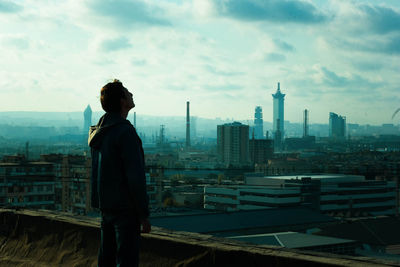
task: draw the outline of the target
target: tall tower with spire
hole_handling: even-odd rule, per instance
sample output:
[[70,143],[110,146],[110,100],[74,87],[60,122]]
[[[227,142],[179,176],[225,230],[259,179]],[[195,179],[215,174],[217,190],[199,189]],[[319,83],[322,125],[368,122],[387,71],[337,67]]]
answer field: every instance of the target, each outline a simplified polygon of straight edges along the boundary
[[92,123],[92,110],[89,104],[84,111],[84,121],[83,132],[84,134],[88,134],[89,133],[89,129]]
[[280,82],[278,82],[277,86],[277,90],[275,94],[272,94],[273,98],[273,130],[274,136],[277,131],[279,131],[282,136],[281,135],[281,140],[283,139],[284,133],[284,100],[285,94],[282,94],[280,90]]

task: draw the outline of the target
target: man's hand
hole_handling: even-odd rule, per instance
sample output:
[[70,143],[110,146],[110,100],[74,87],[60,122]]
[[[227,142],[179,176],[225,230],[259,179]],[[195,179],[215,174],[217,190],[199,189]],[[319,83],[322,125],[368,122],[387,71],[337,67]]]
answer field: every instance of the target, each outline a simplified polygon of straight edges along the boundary
[[149,219],[143,219],[141,222],[141,232],[144,233],[150,233],[151,231],[151,225]]

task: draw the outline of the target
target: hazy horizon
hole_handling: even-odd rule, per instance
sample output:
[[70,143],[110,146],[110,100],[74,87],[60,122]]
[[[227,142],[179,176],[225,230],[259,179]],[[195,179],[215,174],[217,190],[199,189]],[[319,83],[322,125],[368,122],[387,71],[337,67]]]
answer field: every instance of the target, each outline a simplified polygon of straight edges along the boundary
[[[0,115],[5,114],[11,115],[10,119],[16,118],[21,119],[33,119],[38,120],[42,119],[45,121],[62,121],[56,117],[51,117],[47,118],[37,117],[29,117],[29,114],[34,114],[38,116],[43,114],[43,113],[63,115],[73,114],[75,116],[73,118],[69,117],[64,120],[65,121],[71,120],[80,122],[76,125],[82,126],[80,124],[84,122],[83,111],[18,111],[0,111]],[[238,121],[251,126],[254,125],[254,120],[250,119],[240,119],[225,117],[222,118],[218,117],[210,118],[193,115],[191,118],[196,117],[196,119],[219,121],[223,123],[227,122]],[[182,119],[183,128],[186,123],[186,115],[158,115],[140,114],[136,113],[137,120],[142,120],[143,117],[158,119],[178,119],[176,118]],[[105,113],[104,111],[93,111],[92,120],[92,125],[96,124],[101,115]],[[310,125],[314,124],[317,125],[329,125],[329,116],[325,122],[309,122]],[[291,121],[285,119],[285,123],[286,122],[293,124],[303,124],[303,121]],[[359,124],[360,126],[364,125],[377,126],[381,126],[386,123],[382,123],[380,124]],[[128,115],[129,120],[133,121],[134,112],[130,112]],[[272,120],[264,120],[264,124],[271,124],[272,128]],[[400,123],[388,123],[394,125],[400,127]],[[4,118],[0,117],[0,125]],[[22,116],[15,116],[19,113],[24,115]],[[348,124],[354,124],[351,122],[345,122]],[[43,124],[47,126],[47,124]]]
[[392,0],[380,1],[364,0],[356,1],[332,0],[324,1],[288,0],[284,1],[182,0],[154,1],[149,0],[87,1],[40,2],[28,0],[15,1],[3,0],[0,5],[0,21],[3,26],[0,36],[0,111],[30,110],[36,112],[61,112],[82,111],[89,103],[94,111],[101,111],[98,94],[101,87],[113,78],[119,79],[133,92],[137,114],[176,116],[185,116],[186,101],[191,101],[191,115],[206,118],[233,118],[240,121],[253,119],[255,106],[262,106],[265,121],[272,121],[272,96],[279,81],[285,97],[285,121],[301,122],[303,109],[310,110],[310,123],[328,123],[329,111],[345,116],[348,123],[379,125],[386,123],[399,124],[400,113],[393,120],[392,115],[400,106],[399,82],[400,59],[400,2]]

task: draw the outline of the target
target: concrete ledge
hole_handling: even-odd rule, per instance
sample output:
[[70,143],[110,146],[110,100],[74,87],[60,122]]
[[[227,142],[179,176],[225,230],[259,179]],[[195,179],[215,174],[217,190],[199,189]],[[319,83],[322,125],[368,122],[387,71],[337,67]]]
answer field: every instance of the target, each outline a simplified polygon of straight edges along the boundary
[[[99,240],[99,220],[92,218],[48,211],[22,211],[0,209],[0,266],[96,266]],[[258,246],[215,237],[207,235],[185,232],[178,232],[154,227],[152,234],[143,234],[141,257],[141,266],[353,266],[394,266],[392,262],[362,257],[351,257],[306,251],[293,250],[269,246]]]

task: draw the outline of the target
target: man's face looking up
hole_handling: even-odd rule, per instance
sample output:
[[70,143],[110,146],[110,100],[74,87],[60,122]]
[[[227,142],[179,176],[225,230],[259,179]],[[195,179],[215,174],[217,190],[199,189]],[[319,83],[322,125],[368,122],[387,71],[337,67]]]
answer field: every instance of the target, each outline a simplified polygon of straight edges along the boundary
[[125,111],[129,111],[131,109],[135,107],[135,105],[133,99],[133,95],[132,93],[127,90],[129,89],[124,88],[124,98],[121,98],[121,109]]

